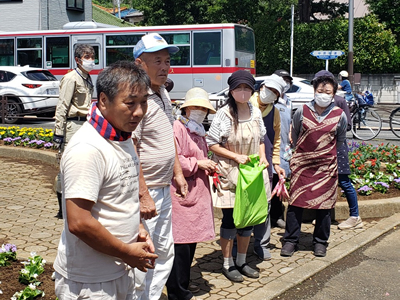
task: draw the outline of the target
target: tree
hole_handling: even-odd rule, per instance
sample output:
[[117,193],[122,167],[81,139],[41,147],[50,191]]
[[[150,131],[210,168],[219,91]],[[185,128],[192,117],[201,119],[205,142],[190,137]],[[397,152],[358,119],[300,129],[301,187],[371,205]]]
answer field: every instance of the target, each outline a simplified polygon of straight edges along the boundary
[[170,25],[193,24],[216,23],[232,22],[236,23],[240,21],[247,24],[253,22],[260,13],[258,1],[248,0],[199,0],[195,1],[181,0],[133,0],[133,7],[144,12],[145,20],[143,25]]
[[[346,54],[336,59],[329,62],[329,68],[331,72],[338,73],[340,70],[347,69],[348,37],[348,19],[340,18],[334,20],[312,24],[300,24],[295,27],[295,49],[294,72],[302,74],[307,73],[313,73],[325,67],[325,61],[317,59],[309,54],[314,50],[343,50]],[[355,19],[354,24],[354,72],[369,73],[383,73],[397,72],[399,60],[399,49],[396,43],[395,36],[380,23],[374,15],[370,15],[363,18]]]
[[[343,50],[346,54],[329,62],[330,72],[337,73],[347,68],[348,38],[348,19],[338,18],[333,20],[316,23],[300,23],[295,25],[294,40],[294,74],[311,74],[325,68],[325,62],[310,55],[313,50]],[[400,54],[395,37],[384,25],[380,24],[375,16],[371,15],[355,20],[354,28],[354,71],[364,73],[388,73],[397,71],[400,60]],[[263,75],[271,74],[277,69],[289,69],[290,63],[290,22],[286,20],[279,20],[275,19],[272,21],[264,20],[254,26],[256,37],[256,43],[257,75]]]
[[339,3],[332,0],[320,0],[319,2],[315,2],[312,0],[298,0],[299,18],[300,22],[308,23],[311,22],[311,18],[314,21],[320,21],[316,14],[321,14],[328,17],[330,19],[345,15],[346,12],[348,12],[348,4],[344,3]]
[[385,23],[387,27],[393,31],[393,33],[397,34],[399,40],[400,26],[399,22],[400,18],[400,0],[367,0],[365,1],[369,6],[370,11],[377,15],[380,21]]

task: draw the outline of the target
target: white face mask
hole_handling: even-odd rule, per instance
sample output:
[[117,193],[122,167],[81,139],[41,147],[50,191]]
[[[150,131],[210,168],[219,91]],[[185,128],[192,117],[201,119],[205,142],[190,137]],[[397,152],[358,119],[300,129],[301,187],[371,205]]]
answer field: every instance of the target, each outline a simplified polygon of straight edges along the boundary
[[202,123],[207,114],[207,111],[197,110],[190,110],[189,117],[188,115],[189,120],[191,120],[199,124],[203,124]]
[[264,89],[260,90],[260,99],[262,103],[267,104],[273,103],[273,102],[277,100],[278,97],[277,97],[275,93],[270,90],[266,87]]
[[95,65],[95,64],[94,60],[88,60],[82,59],[82,65],[81,63],[82,68],[88,72],[92,71],[94,69]]
[[252,93],[251,91],[239,90],[234,90],[230,92],[232,93],[232,95],[235,100],[236,101],[240,103],[246,103],[250,100]]
[[324,108],[328,106],[332,102],[333,98],[333,96],[325,93],[315,93],[315,97],[314,99],[316,104],[321,107]]

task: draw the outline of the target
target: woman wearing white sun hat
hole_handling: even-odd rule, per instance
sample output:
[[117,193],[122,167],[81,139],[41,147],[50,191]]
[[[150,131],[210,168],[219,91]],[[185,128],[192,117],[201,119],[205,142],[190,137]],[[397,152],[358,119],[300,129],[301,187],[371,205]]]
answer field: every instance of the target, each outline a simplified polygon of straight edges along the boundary
[[187,92],[184,103],[181,107],[182,114],[173,124],[177,152],[184,176],[188,184],[188,195],[184,198],[175,196],[176,189],[173,182],[171,186],[172,206],[172,223],[175,253],[173,268],[167,282],[168,300],[197,299],[189,289],[190,270],[197,243],[211,240],[215,238],[212,200],[208,175],[213,174],[216,169],[216,163],[208,158],[208,149],[205,137],[205,130],[202,123],[208,113],[215,114],[215,110],[208,98],[208,93],[200,88],[192,88]]

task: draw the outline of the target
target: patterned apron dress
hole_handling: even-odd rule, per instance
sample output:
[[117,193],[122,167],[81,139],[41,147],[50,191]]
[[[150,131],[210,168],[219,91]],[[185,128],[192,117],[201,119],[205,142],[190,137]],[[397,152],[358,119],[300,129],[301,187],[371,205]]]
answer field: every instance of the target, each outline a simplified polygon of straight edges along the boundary
[[303,114],[302,131],[297,142],[296,149],[291,160],[290,165],[292,173],[291,184],[289,193],[290,197],[289,204],[298,207],[310,209],[330,209],[334,207],[337,199],[338,174],[337,167],[336,131],[342,112],[340,108],[334,107],[325,118],[320,123],[308,106],[303,105]]
[[[253,114],[249,120],[245,121],[239,121],[236,133],[234,129],[232,117],[229,112],[229,110],[226,105],[223,109],[232,121],[232,126],[228,140],[221,146],[235,153],[244,155],[259,154],[260,138],[259,120]],[[213,159],[218,165],[221,176],[220,180],[221,182],[221,191],[217,193],[217,196],[214,203],[214,207],[225,208],[233,208],[235,201],[235,195],[238,176],[238,164],[233,160],[214,154]],[[267,199],[270,200],[271,191],[270,188],[268,172],[267,167],[263,172],[265,189],[267,194]]]

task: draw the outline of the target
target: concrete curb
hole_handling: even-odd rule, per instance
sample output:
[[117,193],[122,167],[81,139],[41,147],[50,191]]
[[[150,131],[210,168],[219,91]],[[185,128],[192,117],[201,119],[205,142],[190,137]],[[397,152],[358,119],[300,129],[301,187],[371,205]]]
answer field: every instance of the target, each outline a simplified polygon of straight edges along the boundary
[[54,152],[44,150],[40,150],[29,148],[18,147],[6,146],[0,146],[0,156],[5,157],[12,157],[26,159],[33,159],[41,161],[51,165],[59,166],[56,160],[56,153]]
[[258,289],[241,298],[243,300],[255,300],[253,299],[265,300],[272,299],[280,295],[291,288],[303,282],[307,279],[314,275],[358,249],[374,240],[387,232],[396,226],[400,225],[400,214],[396,214],[378,222],[374,227],[367,230],[354,237],[351,243],[343,243],[328,251],[328,255],[323,258],[318,258],[283,275],[278,279],[266,284],[262,289]]

